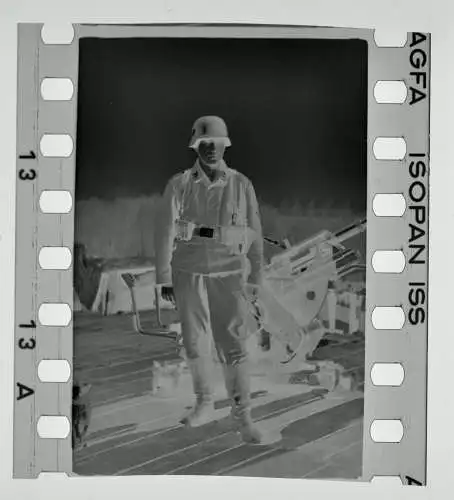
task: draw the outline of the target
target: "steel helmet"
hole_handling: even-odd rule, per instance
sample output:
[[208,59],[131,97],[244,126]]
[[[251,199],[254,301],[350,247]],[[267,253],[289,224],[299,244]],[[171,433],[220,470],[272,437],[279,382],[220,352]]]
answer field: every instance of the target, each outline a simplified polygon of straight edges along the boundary
[[195,121],[192,130],[192,134],[189,146],[190,148],[197,149],[200,141],[204,139],[223,139],[226,147],[231,146],[231,142],[228,136],[227,126],[222,118],[215,116],[203,116]]

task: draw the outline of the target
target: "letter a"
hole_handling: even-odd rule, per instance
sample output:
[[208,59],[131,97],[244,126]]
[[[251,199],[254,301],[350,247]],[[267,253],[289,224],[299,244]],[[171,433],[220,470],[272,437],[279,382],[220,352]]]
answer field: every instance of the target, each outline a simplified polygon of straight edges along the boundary
[[410,105],[416,104],[418,102],[426,98],[427,97],[426,94],[418,89],[411,87],[410,86],[411,97],[410,101]]
[[34,394],[34,390],[18,382],[17,385],[19,389],[19,395],[17,398],[18,402],[19,401],[25,398]]
[[412,41],[411,39],[410,47],[412,47],[421,43],[427,39],[427,37],[422,33],[413,32],[412,35]]

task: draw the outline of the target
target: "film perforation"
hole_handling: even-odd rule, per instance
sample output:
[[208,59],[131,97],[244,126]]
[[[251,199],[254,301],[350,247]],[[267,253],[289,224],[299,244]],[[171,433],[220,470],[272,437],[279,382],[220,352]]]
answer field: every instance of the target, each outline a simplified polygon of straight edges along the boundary
[[39,203],[41,212],[45,214],[67,214],[71,211],[72,207],[72,197],[70,191],[60,190],[43,190],[40,195]]
[[65,158],[70,157],[73,151],[73,140],[69,134],[60,134],[55,133],[51,134],[44,134],[41,139],[40,144],[40,149],[41,153],[44,157],[61,158]]
[[397,193],[384,193],[380,194],[376,194],[373,199],[373,212],[376,217],[402,217],[405,212],[406,208],[406,203],[405,198],[403,194]]
[[41,92],[41,96],[44,101],[68,101],[72,99],[74,92],[74,86],[71,79],[67,78],[51,77],[47,77],[42,79],[40,88]]
[[54,246],[41,247],[39,254],[39,264],[42,269],[53,270],[64,270],[68,269],[71,265],[72,257],[70,249],[66,247]]
[[405,268],[405,257],[404,253],[400,250],[378,250],[373,254],[372,261],[372,266],[375,272],[380,273],[402,273]]
[[401,442],[404,437],[405,433],[404,426],[401,419],[375,419],[372,423],[370,428],[370,432],[372,440],[376,443],[383,443],[396,444]]
[[403,160],[405,156],[406,152],[406,142],[404,138],[400,137],[377,137],[374,142],[373,148],[375,157],[378,160],[383,160],[387,161],[392,160]]
[[372,322],[376,330],[400,330],[403,328],[405,321],[405,314],[402,307],[398,306],[375,306],[372,313]]
[[384,486],[392,484],[395,486],[403,486],[404,484],[401,477],[399,476],[395,476],[390,475],[386,476],[373,476],[371,480],[371,483],[375,483],[376,484],[380,487],[380,486]]
[[401,104],[405,103],[407,97],[408,91],[407,87],[404,81],[378,81],[374,87],[374,96],[377,103],[382,104]]
[[73,25],[70,23],[46,23],[42,25],[41,34],[41,39],[44,44],[48,46],[51,45],[68,45],[73,43],[74,38],[75,34]]
[[375,29],[373,37],[376,45],[382,50],[392,48],[403,48],[408,42],[408,34],[401,31],[402,30],[379,29]]
[[377,362],[373,364],[371,371],[371,379],[372,383],[376,386],[385,386],[400,387],[404,383],[405,375],[405,371],[402,363],[396,362]]
[[57,327],[68,326],[71,321],[72,312],[69,304],[63,303],[42,302],[39,307],[38,313],[39,321],[42,326],[51,327]]
[[70,364],[67,360],[61,359],[41,359],[38,365],[38,376],[41,382],[46,383],[66,383],[70,380],[71,374],[71,369]]
[[70,427],[69,420],[66,416],[60,415],[43,415],[39,417],[37,425],[37,431],[40,438],[48,440],[53,439],[66,439],[70,433]]
[[[15,378],[19,401],[37,400],[37,406],[28,410],[34,429],[16,447],[26,458],[27,465],[18,457],[14,473],[32,477],[51,470],[80,473],[74,441],[75,433],[71,388],[77,386],[77,364],[71,343],[77,327],[77,312],[90,312],[75,292],[73,279],[80,261],[73,253],[76,221],[81,214],[74,186],[76,155],[80,158],[76,133],[76,111],[82,97],[77,84],[88,76],[78,70],[85,53],[81,42],[94,37],[104,42],[129,38],[190,40],[201,37],[218,42],[225,38],[240,40],[318,39],[363,40],[369,45],[367,80],[367,218],[334,229],[334,239],[367,223],[367,247],[362,265],[344,263],[357,253],[344,247],[335,257],[339,275],[345,276],[350,272],[366,273],[366,298],[352,290],[337,292],[330,283],[326,289],[307,290],[305,301],[316,301],[326,292],[319,311],[326,309],[325,329],[327,346],[338,335],[338,348],[353,341],[363,327],[366,346],[362,380],[355,379],[358,365],[344,368],[338,358],[316,363],[318,372],[307,367],[284,377],[290,384],[310,389],[312,384],[324,389],[304,403],[277,403],[266,391],[254,393],[252,414],[265,412],[258,420],[265,429],[280,419],[285,432],[300,432],[291,439],[304,447],[304,428],[286,420],[303,406],[305,420],[318,411],[326,418],[339,419],[340,432],[358,432],[347,418],[362,418],[362,479],[368,481],[380,476],[397,475],[404,484],[421,485],[425,483],[425,470],[421,456],[425,422],[421,409],[426,395],[419,385],[426,374],[414,374],[416,367],[424,369],[425,318],[426,290],[424,274],[426,257],[427,149],[427,77],[420,74],[427,64],[428,36],[412,33],[400,48],[394,48],[382,37],[382,48],[377,49],[377,32],[362,30],[334,30],[322,28],[219,26],[110,26],[76,25],[55,32],[47,25],[22,26],[23,39],[28,39],[29,61],[33,58],[39,83],[35,80],[36,129],[39,140],[18,142],[18,182],[33,182],[33,196],[40,209],[32,229],[37,238],[35,245],[38,280],[34,300],[38,325],[30,321],[30,329],[36,330],[36,337],[21,337],[19,348],[26,352],[39,349],[27,379]],[[135,338],[140,343],[141,357],[134,362],[144,364],[151,359],[149,352],[149,309],[140,310],[134,302],[140,292],[127,280],[147,273],[128,269],[113,278],[105,271],[99,283],[105,283],[106,291],[99,289],[98,333],[92,337],[97,342],[109,320],[114,332],[107,341],[115,344],[117,336],[125,335],[125,352],[132,352]],[[278,451],[266,451],[233,460],[238,447],[228,435],[221,438],[214,434],[210,439],[213,455],[195,457],[192,463],[177,463],[165,469],[167,454],[177,460],[179,449],[168,452],[141,460],[109,468],[108,475],[149,473],[155,466],[165,474],[186,473],[199,467],[209,474],[234,474],[238,470],[257,471],[261,461],[270,460]],[[111,402],[109,412],[97,401],[95,430],[80,466],[84,472],[99,461],[110,442],[128,435],[128,429],[97,439],[101,420],[108,425],[125,413],[127,406]],[[122,368],[133,362],[124,355],[110,362],[105,377],[95,381],[103,384],[116,377],[120,386]],[[130,301],[132,321],[120,309],[116,318],[106,318],[116,301]],[[266,244],[274,245],[285,253],[295,241],[267,235]],[[159,297],[148,292],[160,326],[168,311],[160,312]],[[153,366],[138,378],[136,391],[151,391],[145,379],[157,367]],[[338,408],[322,393],[336,391],[343,402]],[[200,446],[181,430],[181,438],[191,450]],[[28,411],[16,404],[16,428]],[[115,445],[111,450],[112,460],[132,460],[120,456]],[[109,346],[99,342],[99,353],[109,354]],[[111,279],[118,281],[118,289],[110,293]],[[151,422],[140,422],[137,427],[152,428]],[[100,447],[91,460],[90,447]],[[339,310],[346,327],[339,328]],[[310,471],[302,477],[311,477],[321,471]],[[357,440],[345,447],[360,448]],[[115,98],[106,91],[114,110]],[[114,212],[120,225],[122,212]],[[39,54],[30,55],[39,44]],[[142,234],[142,249],[148,244]],[[93,368],[85,372],[94,378]],[[363,400],[364,411],[357,410]],[[111,245],[112,256],[118,250]],[[226,449],[218,448],[226,440]],[[27,136],[18,129],[22,140]],[[287,362],[293,362],[289,351]]]

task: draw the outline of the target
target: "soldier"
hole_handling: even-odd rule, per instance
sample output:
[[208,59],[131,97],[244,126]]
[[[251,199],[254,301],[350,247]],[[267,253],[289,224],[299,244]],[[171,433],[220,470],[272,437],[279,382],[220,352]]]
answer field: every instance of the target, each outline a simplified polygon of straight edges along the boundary
[[214,411],[213,392],[209,370],[210,352],[210,325],[215,347],[223,367],[226,389],[232,405],[231,415],[244,441],[250,443],[263,443],[263,435],[253,423],[250,414],[250,382],[246,344],[246,327],[244,289],[246,282],[259,286],[262,280],[263,248],[260,217],[253,185],[246,176],[228,167],[223,159],[225,148],[231,145],[225,121],[215,116],[204,116],[194,122],[190,145],[199,155],[193,167],[174,176],[167,185],[156,232],[156,284],[162,286],[162,297],[176,304],[181,320],[183,341],[192,378],[196,402],[189,413],[180,421],[190,427],[196,427],[208,422]]

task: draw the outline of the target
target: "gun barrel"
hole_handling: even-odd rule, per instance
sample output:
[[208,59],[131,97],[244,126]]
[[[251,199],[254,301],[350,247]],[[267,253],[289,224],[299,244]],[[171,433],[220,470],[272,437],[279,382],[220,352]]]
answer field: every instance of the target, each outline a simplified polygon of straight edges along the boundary
[[335,238],[340,241],[344,241],[366,230],[367,219],[364,218],[345,227],[336,232],[334,235]]
[[345,266],[341,269],[338,272],[338,276],[339,278],[343,278],[354,272],[358,271],[362,271],[365,272],[366,270],[366,266],[364,265],[356,264],[350,265],[352,264]]
[[[334,246],[340,245],[340,243],[353,237],[365,231],[366,229],[367,219],[365,218],[350,224],[334,233],[324,230],[294,245],[288,249],[272,258],[270,262],[278,262],[282,260],[289,260],[293,258],[303,251],[316,246],[319,244],[324,243]],[[266,237],[266,241],[274,244],[278,243]]]
[[271,263],[275,263],[284,260],[289,260],[295,257],[300,254],[304,251],[315,247],[322,242],[327,241],[330,237],[330,233],[327,231],[322,231],[294,245],[280,253],[276,255],[271,258]]
[[285,250],[286,248],[285,244],[276,240],[272,239],[268,237],[264,237],[263,240],[273,245],[281,248]]
[[[341,252],[333,257],[333,261],[337,264],[349,257],[354,257],[357,261],[359,258],[359,253],[350,249],[348,249]],[[297,273],[304,270],[310,265],[313,260],[313,256],[310,260],[304,258],[299,261],[295,262],[291,267],[292,271]],[[328,257],[320,261],[319,265],[329,264],[332,258]]]

